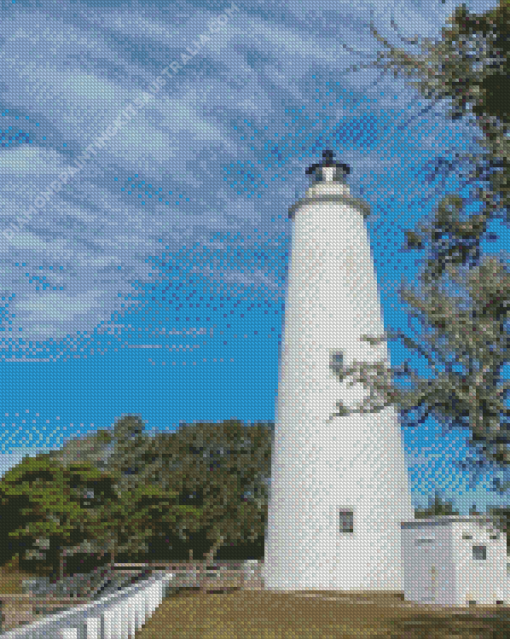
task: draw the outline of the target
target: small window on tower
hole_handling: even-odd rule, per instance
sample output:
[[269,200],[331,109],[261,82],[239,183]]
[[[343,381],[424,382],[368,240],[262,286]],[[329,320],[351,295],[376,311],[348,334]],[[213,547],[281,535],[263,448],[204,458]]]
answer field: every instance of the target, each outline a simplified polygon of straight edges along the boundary
[[473,559],[478,560],[486,560],[486,546],[473,546]]
[[353,511],[351,510],[340,509],[339,514],[339,529],[340,533],[353,533]]
[[333,351],[330,356],[330,368],[335,374],[339,374],[343,369],[343,353],[340,351]]

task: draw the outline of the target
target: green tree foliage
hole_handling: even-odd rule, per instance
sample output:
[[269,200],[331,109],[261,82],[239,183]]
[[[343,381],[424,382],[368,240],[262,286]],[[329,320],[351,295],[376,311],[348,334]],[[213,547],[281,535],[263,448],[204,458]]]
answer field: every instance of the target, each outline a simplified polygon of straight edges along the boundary
[[[476,265],[480,256],[480,239],[487,230],[487,222],[498,217],[510,223],[510,145],[507,95],[510,88],[510,60],[509,55],[510,5],[508,0],[502,0],[497,8],[480,15],[470,13],[464,4],[458,7],[448,21],[452,26],[442,28],[442,38],[438,41],[416,37],[401,40],[407,44],[418,46],[422,51],[416,55],[403,48],[393,46],[371,25],[372,34],[385,48],[377,53],[376,60],[352,67],[353,70],[374,67],[386,72],[392,71],[396,78],[400,73],[431,102],[426,111],[442,100],[450,101],[449,115],[453,120],[466,116],[480,129],[481,137],[475,140],[487,150],[481,153],[455,154],[456,160],[438,157],[434,173],[440,168],[449,172],[464,163],[471,168],[462,185],[466,186],[478,182],[489,183],[476,190],[476,199],[482,203],[481,212],[462,220],[448,213],[451,206],[459,210],[460,199],[447,195],[439,205],[433,227],[426,234],[438,252],[424,275],[425,281],[439,277],[447,265]],[[420,248],[422,241],[417,233],[410,229],[407,244],[410,248]]]
[[477,197],[483,204],[481,213],[473,216],[472,229],[469,223],[448,230],[459,245],[471,241],[470,251],[455,255],[455,247],[451,247],[450,261],[454,264],[465,264],[469,258],[476,258],[481,236],[486,230],[487,221],[496,217],[509,221],[510,191],[508,117],[508,90],[510,86],[509,41],[510,7],[508,0],[502,0],[497,8],[480,15],[470,13],[464,4],[458,7],[448,21],[451,26],[442,28],[442,38],[438,41],[417,37],[400,39],[408,45],[418,46],[422,52],[415,54],[404,48],[392,46],[371,24],[372,35],[385,47],[377,55],[376,60],[351,67],[352,70],[374,67],[382,70],[383,74],[392,71],[395,77],[402,75],[431,102],[425,111],[444,99],[452,106],[448,114],[453,120],[468,116],[480,130],[482,136],[476,140],[487,150],[482,153],[457,154],[454,161],[444,157],[438,158],[438,165],[449,171],[465,162],[471,169],[464,184],[468,185],[481,180],[489,183],[477,191]]
[[415,509],[415,518],[425,518],[443,515],[457,515],[460,513],[454,510],[451,502],[446,501],[441,498],[440,494],[437,490],[433,500],[429,499],[429,505],[425,508],[419,508]]
[[123,415],[110,431],[99,431],[67,442],[61,450],[50,453],[51,458],[59,461],[66,467],[73,463],[86,460],[111,476],[117,501],[111,499],[93,512],[94,522],[87,528],[95,549],[109,548],[111,561],[116,554],[133,556],[146,553],[149,546],[168,550],[168,543],[177,548],[192,549],[198,558],[213,547],[256,544],[263,538],[267,509],[271,443],[274,424],[262,423],[246,426],[239,422],[184,424],[175,432],[157,433],[152,436],[145,435],[143,421],[137,415]]
[[[401,367],[388,368],[382,361],[375,364],[356,362],[339,373],[340,382],[352,375],[351,383],[364,383],[371,394],[359,407],[346,407],[339,401],[337,416],[353,412],[375,412],[392,403],[399,407],[404,423],[421,424],[430,413],[447,428],[458,426],[469,428],[471,436],[470,445],[479,454],[460,466],[474,470],[474,483],[484,468],[507,468],[510,462],[507,399],[510,386],[501,379],[503,366],[508,362],[508,314],[510,299],[510,278],[503,255],[480,256],[480,243],[490,221],[500,218],[510,223],[510,139],[508,135],[508,104],[510,3],[506,0],[495,9],[480,15],[470,14],[465,5],[457,8],[438,42],[424,38],[400,39],[407,44],[420,46],[422,52],[414,55],[406,49],[392,46],[372,25],[372,34],[386,48],[377,54],[377,60],[353,68],[373,67],[403,75],[430,101],[429,107],[442,100],[450,100],[450,118],[470,117],[481,133],[478,143],[487,150],[483,153],[456,154],[456,161],[438,158],[450,171],[466,162],[471,169],[463,186],[482,183],[476,190],[476,198],[481,205],[480,213],[461,216],[469,202],[456,194],[447,194],[439,204],[432,223],[407,232],[405,250],[429,250],[429,259],[421,276],[422,294],[401,286],[401,298],[415,309],[409,314],[420,322],[423,331],[420,344],[401,331],[389,331],[382,336],[363,336],[374,346],[384,339],[402,339],[405,346],[416,351],[426,359],[434,378],[420,378],[406,361]],[[470,295],[470,305],[446,292],[451,282]],[[510,484],[495,478],[492,489],[504,491]],[[401,388],[395,381],[409,377],[411,388]]]
[[66,550],[88,539],[87,521],[89,510],[87,491],[93,491],[97,494],[108,492],[112,483],[90,464],[71,464],[66,468],[56,461],[50,459],[47,454],[33,458],[25,457],[20,464],[8,471],[0,481],[0,498],[4,508],[16,510],[22,517],[20,524],[15,530],[9,532],[9,536],[23,540],[25,544],[32,545],[39,538],[49,539],[50,543],[50,555],[53,559],[54,572],[62,576],[63,566],[63,557]]
[[137,482],[146,482],[142,471],[146,466],[146,459],[150,438],[144,433],[145,425],[139,415],[126,414],[117,419],[111,430],[102,429],[88,435],[69,439],[60,450],[50,452],[51,459],[55,459],[66,465],[73,462],[87,461],[93,464],[98,469],[107,470],[115,476],[119,489],[128,490]]
[[101,429],[85,436],[68,439],[60,449],[48,453],[50,459],[56,460],[66,466],[72,462],[89,462],[99,469],[108,469],[108,460],[111,454],[114,439],[111,431]]
[[[429,236],[439,253],[423,277],[439,277],[444,271],[446,265],[475,265],[480,257],[480,238],[487,230],[488,221],[498,218],[510,223],[510,144],[507,94],[510,87],[509,35],[510,23],[510,5],[508,0],[502,0],[497,8],[479,15],[470,13],[463,3],[448,20],[451,26],[442,28],[442,38],[436,42],[424,37],[400,38],[405,44],[419,46],[421,53],[412,53],[406,48],[394,47],[371,25],[372,34],[384,47],[373,61],[353,66],[351,70],[374,67],[382,70],[383,74],[392,71],[395,77],[402,75],[431,102],[424,112],[442,100],[449,101],[451,107],[448,115],[454,120],[466,116],[480,129],[481,137],[475,140],[487,150],[481,153],[455,154],[455,161],[442,156],[437,159],[435,173],[440,167],[448,172],[466,162],[471,169],[462,185],[485,182],[485,187],[476,189],[476,199],[482,203],[481,212],[463,220],[443,216],[451,204],[451,195],[447,195],[438,208],[435,222]],[[418,248],[422,242],[418,234],[411,229],[408,233],[408,246]]]
[[115,497],[105,501],[98,507],[93,509],[87,522],[87,535],[98,543],[109,548],[110,552],[110,562],[114,564],[117,551],[132,556],[147,551],[146,541],[163,531],[166,533],[184,516],[189,522],[200,515],[200,509],[192,506],[183,506],[176,503],[175,495],[153,486],[142,486],[138,485],[129,490],[119,491]]
[[145,484],[151,481],[150,468],[152,446],[150,437],[144,432],[145,424],[139,415],[126,414],[117,420],[113,428],[111,453],[108,459],[108,468],[116,477],[120,491],[130,491],[140,484]]
[[504,507],[489,506],[487,509],[487,513],[491,518],[496,528],[501,531],[507,535],[507,553],[510,552],[510,508],[503,506]]
[[180,505],[199,505],[202,509],[199,519],[182,518],[175,533],[182,540],[189,539],[189,546],[196,551],[203,550],[202,554],[213,546],[217,551],[223,544],[232,545],[240,544],[263,537],[267,515],[268,489],[270,466],[271,427],[263,423],[246,426],[239,421],[231,420],[219,424],[211,423],[182,424],[177,431],[170,433],[158,433],[153,439],[155,459],[152,465],[152,475],[161,488],[178,494]]
[[[466,427],[471,429],[473,442],[484,441],[486,445],[486,457],[498,462],[506,462],[508,458],[507,427],[510,412],[505,403],[510,391],[510,383],[502,380],[502,368],[510,359],[510,336],[503,320],[506,305],[510,300],[510,279],[505,268],[498,260],[488,258],[470,273],[468,288],[473,304],[465,310],[462,298],[455,298],[441,291],[438,285],[430,286],[425,296],[421,297],[409,289],[400,294],[413,309],[409,314],[418,320],[422,327],[419,342],[400,332],[391,331],[378,338],[363,336],[369,343],[376,344],[385,339],[402,339],[405,346],[414,350],[424,357],[434,377],[420,377],[407,360],[400,367],[389,367],[383,361],[372,364],[356,362],[337,373],[340,381],[352,375],[349,384],[364,383],[372,392],[358,408],[347,408],[340,401],[338,415],[343,415],[347,412],[378,412],[388,405],[397,404],[406,423],[423,423],[430,413],[446,427]],[[392,379],[392,375],[410,380],[411,388],[399,388]]]
[[83,437],[69,440],[61,450],[49,454],[66,466],[85,459],[100,470],[106,471],[111,478],[115,497],[101,502],[91,513],[93,520],[88,529],[90,540],[95,550],[109,548],[110,562],[114,562],[117,553],[133,555],[147,552],[147,540],[156,535],[160,535],[176,522],[178,513],[185,515],[191,523],[198,509],[176,504],[170,491],[160,491],[151,477],[154,473],[151,464],[155,458],[151,438],[144,433],[145,426],[140,416],[127,414],[116,421],[112,430],[101,430]]

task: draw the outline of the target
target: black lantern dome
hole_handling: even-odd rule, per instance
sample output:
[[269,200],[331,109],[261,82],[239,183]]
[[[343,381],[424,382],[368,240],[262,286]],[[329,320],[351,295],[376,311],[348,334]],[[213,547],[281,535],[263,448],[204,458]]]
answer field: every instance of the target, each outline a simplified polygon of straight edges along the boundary
[[338,163],[334,161],[334,153],[330,150],[324,150],[322,154],[322,162],[313,164],[306,169],[306,174],[313,176],[314,181],[344,181],[346,175],[350,174],[350,169],[349,165],[342,163]]

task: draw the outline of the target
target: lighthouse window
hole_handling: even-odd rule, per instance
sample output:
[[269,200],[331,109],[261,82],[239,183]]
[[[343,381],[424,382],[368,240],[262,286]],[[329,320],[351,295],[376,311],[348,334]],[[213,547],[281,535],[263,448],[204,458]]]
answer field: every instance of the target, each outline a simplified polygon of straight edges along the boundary
[[339,529],[341,533],[353,533],[353,510],[347,510],[341,509],[339,512]]
[[340,373],[343,368],[343,353],[340,351],[333,351],[330,356],[330,367],[332,371],[336,374]]
[[473,546],[473,559],[478,560],[486,560],[486,546]]

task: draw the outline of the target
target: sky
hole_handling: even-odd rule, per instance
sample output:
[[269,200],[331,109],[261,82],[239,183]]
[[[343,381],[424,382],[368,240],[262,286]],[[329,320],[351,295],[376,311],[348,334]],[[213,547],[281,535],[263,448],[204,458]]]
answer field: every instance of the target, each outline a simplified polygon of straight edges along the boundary
[[[370,18],[393,45],[400,42],[389,20],[394,19],[402,35],[437,38],[456,4],[448,0],[267,0],[146,2],[45,0],[0,4],[0,263],[1,298],[0,333],[0,474],[24,457],[59,448],[65,440],[110,427],[124,414],[140,414],[149,433],[174,430],[181,422],[217,422],[234,417],[247,423],[275,420],[278,375],[278,346],[282,333],[291,230],[287,209],[308,188],[305,170],[327,147],[352,168],[348,182],[353,194],[368,201],[373,212],[367,221],[386,328],[407,330],[408,315],[397,294],[400,281],[417,282],[422,252],[401,252],[405,230],[431,217],[440,199],[457,188],[459,176],[428,181],[431,160],[477,149],[478,131],[468,119],[452,122],[445,117],[447,104],[433,107],[403,80],[375,70],[348,71],[353,64],[373,60],[380,45],[370,33]],[[429,418],[422,426],[402,431],[414,505],[424,505],[437,488],[464,514],[471,505],[506,504],[508,497],[489,494],[483,481],[472,491],[454,462],[464,457],[466,432],[455,431],[443,438],[439,424]],[[481,244],[484,252],[501,253],[508,244],[508,228],[492,225],[500,240]],[[394,340],[388,343],[393,365],[412,355]],[[496,2],[470,1],[467,8],[478,13],[496,7]],[[421,359],[411,357],[411,364],[425,374]]]

